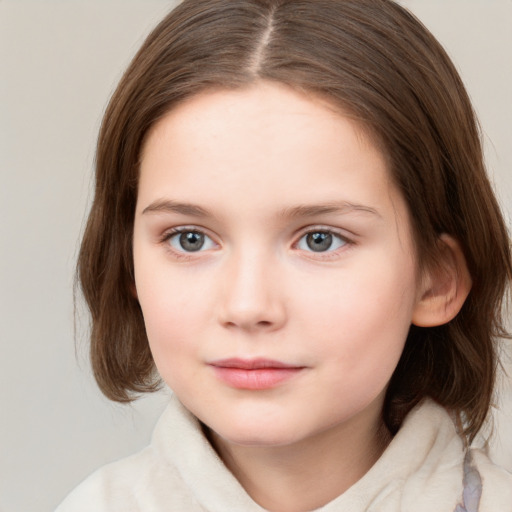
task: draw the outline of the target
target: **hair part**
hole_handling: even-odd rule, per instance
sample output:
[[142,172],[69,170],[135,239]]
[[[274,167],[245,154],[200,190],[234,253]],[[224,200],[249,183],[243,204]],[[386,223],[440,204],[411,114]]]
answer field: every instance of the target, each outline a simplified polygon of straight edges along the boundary
[[211,88],[242,88],[261,80],[279,82],[309,94],[321,96],[358,122],[377,141],[388,161],[392,177],[408,203],[420,265],[433,266],[440,260],[439,236],[445,232],[460,241],[474,285],[459,315],[448,324],[432,328],[411,327],[403,354],[388,387],[383,414],[387,427],[395,433],[410,409],[427,395],[456,414],[464,424],[464,431],[470,441],[483,424],[491,404],[497,363],[496,338],[506,336],[501,310],[512,273],[508,233],[485,171],[477,121],[461,79],[442,47],[413,15],[390,0],[185,0],[151,32],[125,73],[106,110],[97,145],[95,195],[78,259],[78,279],[92,316],[91,355],[94,374],[103,393],[112,400],[127,402],[139,393],[157,390],[159,383],[146,335],[141,311],[134,293],[132,238],[140,156],[149,130],[171,109],[188,98]]

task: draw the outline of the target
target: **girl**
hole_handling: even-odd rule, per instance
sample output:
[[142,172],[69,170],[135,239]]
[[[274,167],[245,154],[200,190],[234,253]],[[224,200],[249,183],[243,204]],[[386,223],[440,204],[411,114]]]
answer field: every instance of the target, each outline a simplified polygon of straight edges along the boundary
[[512,510],[512,477],[470,446],[488,414],[495,380],[497,337],[505,335],[501,317],[502,303],[512,272],[507,231],[485,173],[475,117],[460,78],[440,45],[412,15],[390,0],[184,0],[149,36],[124,76],[107,109],[98,142],[95,197],[79,256],[79,279],[92,316],[91,356],[98,385],[110,399],[126,402],[165,383],[175,392],[149,447],[137,455],[99,470],[70,495],[57,511],[269,511],[477,512]]

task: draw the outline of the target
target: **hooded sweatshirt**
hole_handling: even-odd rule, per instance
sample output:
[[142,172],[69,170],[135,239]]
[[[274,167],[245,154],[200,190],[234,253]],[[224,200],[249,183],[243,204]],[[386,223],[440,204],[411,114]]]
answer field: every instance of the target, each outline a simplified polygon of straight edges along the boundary
[[[484,452],[473,448],[467,452],[450,416],[445,409],[427,399],[409,413],[400,429],[380,458],[362,478],[341,495],[314,512],[512,512],[512,474],[492,464]],[[255,503],[220,459],[206,438],[198,420],[183,407],[174,395],[170,403],[157,424],[150,445],[136,455],[105,466],[94,473],[75,489],[55,512],[264,512],[263,508]]]

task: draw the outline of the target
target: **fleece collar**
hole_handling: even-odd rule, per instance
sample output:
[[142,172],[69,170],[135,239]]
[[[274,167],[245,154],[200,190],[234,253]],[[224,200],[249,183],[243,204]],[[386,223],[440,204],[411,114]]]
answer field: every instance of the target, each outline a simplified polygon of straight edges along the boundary
[[[315,512],[454,512],[458,506],[463,505],[464,449],[463,444],[448,413],[442,407],[427,399],[409,413],[400,429],[381,457],[365,475],[342,495]],[[170,404],[155,429],[152,445],[165,460],[165,464],[174,466],[203,509],[210,512],[265,512],[249,496],[222,462],[205,437],[198,420],[184,408],[174,395]]]

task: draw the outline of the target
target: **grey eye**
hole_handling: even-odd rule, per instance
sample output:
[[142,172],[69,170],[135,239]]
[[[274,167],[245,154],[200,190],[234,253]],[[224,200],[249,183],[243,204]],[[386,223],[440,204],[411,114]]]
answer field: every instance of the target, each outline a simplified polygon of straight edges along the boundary
[[215,244],[209,237],[201,232],[192,230],[190,231],[184,231],[176,233],[169,238],[170,245],[176,250],[182,252],[196,252],[212,248]]
[[316,231],[305,234],[299,241],[297,247],[302,250],[317,252],[323,252],[335,250],[345,245],[346,241],[340,236],[334,233],[327,231]]

